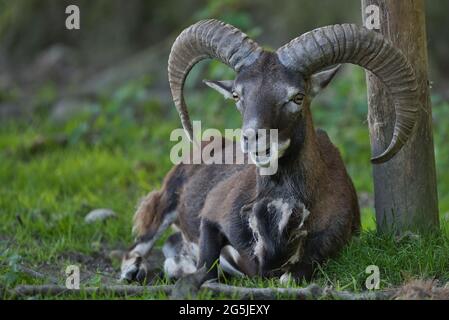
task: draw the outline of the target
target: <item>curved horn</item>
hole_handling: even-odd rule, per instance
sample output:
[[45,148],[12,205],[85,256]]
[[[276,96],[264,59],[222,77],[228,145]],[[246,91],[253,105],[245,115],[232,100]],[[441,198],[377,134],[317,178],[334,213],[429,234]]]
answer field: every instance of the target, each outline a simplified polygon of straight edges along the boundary
[[183,93],[184,82],[189,72],[193,66],[201,60],[208,58],[215,58],[237,71],[244,67],[253,63],[258,57],[262,50],[259,45],[238,29],[232,26],[216,20],[203,20],[185,29],[178,37],[173,44],[169,58],[168,65],[168,75],[171,91],[175,105],[181,118],[182,124],[191,141],[193,141],[193,131]]
[[389,160],[401,149],[411,134],[418,115],[417,83],[413,69],[402,52],[393,46],[393,44],[377,33],[353,24],[325,26],[304,34],[277,50],[277,54],[282,64],[291,69],[308,76],[327,66],[339,63],[352,63],[363,67],[372,72],[386,85],[394,101],[396,118],[392,139],[387,149],[381,154],[370,159],[374,163],[381,163]]

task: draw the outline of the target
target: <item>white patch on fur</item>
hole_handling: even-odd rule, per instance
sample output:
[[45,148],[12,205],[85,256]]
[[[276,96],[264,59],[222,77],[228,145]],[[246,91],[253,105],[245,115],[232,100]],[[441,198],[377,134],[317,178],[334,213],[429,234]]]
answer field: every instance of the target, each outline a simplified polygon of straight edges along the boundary
[[293,235],[289,240],[290,241],[296,241],[299,239],[296,250],[293,254],[286,262],[283,266],[293,265],[299,262],[301,259],[303,255],[304,240],[307,236],[308,234],[307,230],[303,229],[304,224],[306,220],[309,216],[310,215],[310,211],[304,206],[302,206],[302,212],[300,213],[301,219],[300,223],[296,231]]
[[[295,252],[287,261],[285,264],[285,265],[289,264],[291,265],[295,264],[300,261],[301,258],[303,253],[303,241],[299,241],[299,243]],[[305,238],[307,235],[308,234],[306,230],[299,230],[297,234],[295,235],[295,239],[301,238]]]
[[293,206],[288,202],[286,202],[281,198],[272,201],[267,205],[267,209],[270,211],[274,209],[275,211],[276,212],[281,214],[281,216],[279,220],[278,231],[281,234],[288,222],[293,211]]
[[170,278],[175,278],[177,275],[179,266],[178,264],[172,256],[171,258],[167,258],[164,262],[164,267],[163,265],[164,271],[164,273]]
[[299,93],[298,90],[298,88],[294,86],[289,86],[285,87],[285,88],[287,92],[286,96],[287,94],[288,99],[292,99],[295,95]]
[[192,257],[195,261],[197,261],[199,257],[199,247],[196,243],[190,242],[186,242],[185,244],[186,248],[185,249],[188,255]]
[[[238,268],[238,263],[240,259],[240,255],[238,251],[233,247],[230,245],[226,245],[226,246],[222,248],[222,252],[220,256],[220,265],[224,271],[231,275],[238,277],[242,277],[245,275]],[[228,257],[224,256],[223,251],[227,251]]]
[[132,280],[132,279],[131,275],[137,272],[137,271],[139,267],[137,261],[138,257],[134,256],[130,258],[122,261],[121,268],[120,281],[128,280]]
[[197,271],[196,265],[198,260],[199,254],[199,248],[197,244],[192,242],[188,241],[183,237],[182,246],[181,250],[175,255],[167,258],[164,263],[164,271],[169,278],[179,278],[185,275],[193,273]]
[[301,105],[299,105],[293,102],[289,102],[286,107],[287,111],[291,113],[296,113],[300,111],[301,109]]
[[135,246],[130,253],[132,255],[136,255],[141,256],[143,257],[147,255],[153,246],[153,241],[149,241],[147,242],[142,242]]
[[303,211],[301,215],[301,222],[298,228],[301,229],[303,226],[305,222],[309,216],[310,215],[310,211],[304,206]]
[[179,256],[166,259],[164,263],[164,271],[169,278],[179,278],[186,275],[191,274],[197,271],[196,264],[190,257],[182,256]]
[[258,226],[256,218],[254,214],[251,214],[248,220],[249,224],[250,227],[253,232],[253,234],[258,234]]
[[279,280],[282,285],[287,285],[292,279],[291,273],[287,272],[285,273],[281,276]]
[[237,263],[238,262],[240,258],[240,254],[239,253],[233,246],[229,245],[226,246],[226,247],[228,251],[228,252],[231,256],[235,263]]
[[249,220],[248,218],[249,224],[249,225],[253,233],[254,238],[256,241],[256,243],[253,250],[254,250],[254,254],[260,259],[262,259],[263,253],[263,252],[265,245],[261,236],[258,228],[258,224],[256,216],[253,214],[251,214]]

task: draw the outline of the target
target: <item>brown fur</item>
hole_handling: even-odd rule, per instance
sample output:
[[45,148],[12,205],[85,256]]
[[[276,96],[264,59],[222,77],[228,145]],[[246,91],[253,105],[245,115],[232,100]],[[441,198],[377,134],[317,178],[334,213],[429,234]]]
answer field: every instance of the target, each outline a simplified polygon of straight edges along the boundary
[[[281,110],[277,102],[286,98],[283,90],[271,90],[273,84],[278,82],[301,87],[304,92],[310,91],[311,83],[299,75],[287,73],[279,64],[276,57],[268,53],[251,67],[239,73],[235,81],[246,86],[246,104],[243,116],[244,127],[256,123],[258,128],[279,128],[279,141],[291,140],[290,146],[279,162],[278,172],[271,176],[259,175],[256,166],[252,164],[236,165],[203,164],[191,165],[180,164],[174,167],[168,174],[160,191],[149,193],[136,214],[135,225],[140,236],[148,240],[159,226],[165,214],[176,209],[178,219],[175,224],[180,228],[184,240],[200,245],[198,266],[205,264],[209,269],[220,255],[220,249],[229,244],[239,252],[242,268],[247,275],[278,276],[280,272],[291,272],[297,278],[311,278],[315,263],[321,263],[330,257],[335,256],[360,228],[360,215],[357,198],[354,187],[338,151],[323,131],[315,131],[310,108],[310,97],[306,94],[299,113],[289,114]],[[279,201],[291,209],[286,230],[277,231],[282,210],[268,212],[268,205],[275,201]],[[215,152],[222,153],[223,157],[231,148],[240,153],[240,148],[228,144],[226,149],[216,148]],[[298,230],[301,217],[306,211],[310,212],[302,230]],[[256,219],[260,234],[255,234],[250,218]],[[285,267],[290,258],[300,254],[300,258]],[[257,245],[262,249],[260,257],[255,254]],[[218,145],[224,142],[217,140],[210,143]],[[319,83],[326,83],[330,80],[325,77]],[[209,143],[202,143],[202,149]],[[296,237],[301,234],[305,239]]]
[[142,236],[148,232],[153,233],[156,231],[157,226],[159,226],[161,222],[163,211],[158,209],[159,205],[161,202],[161,193],[158,191],[151,191],[146,197],[142,199],[133,218],[133,233],[137,236]]
[[[159,225],[163,214],[162,208],[166,208],[167,192],[167,185],[185,175],[187,177],[182,185],[176,185],[177,189],[171,191],[177,195],[179,203],[177,207],[178,217],[176,224],[188,241],[199,243],[201,218],[206,218],[220,226],[227,235],[231,234],[231,224],[230,215],[236,202],[241,202],[241,206],[251,206],[257,196],[257,171],[254,165],[231,166],[227,165],[178,165],[173,168],[167,176],[161,191],[153,191],[143,200],[135,216],[135,226],[140,236],[154,232]],[[324,132],[320,131],[309,135],[317,138],[315,143],[310,143],[300,160],[302,169],[308,172],[310,178],[305,186],[305,197],[311,204],[309,209],[312,213],[307,224],[308,232],[314,236],[327,231],[330,235],[322,238],[319,246],[311,246],[307,252],[314,260],[321,261],[325,258],[335,255],[354,233],[358,233],[360,226],[360,219],[358,206],[354,188],[346,171],[338,151],[332,144]],[[245,258],[240,264],[247,274],[256,274],[255,266]],[[242,252],[242,256],[251,256],[251,252]]]

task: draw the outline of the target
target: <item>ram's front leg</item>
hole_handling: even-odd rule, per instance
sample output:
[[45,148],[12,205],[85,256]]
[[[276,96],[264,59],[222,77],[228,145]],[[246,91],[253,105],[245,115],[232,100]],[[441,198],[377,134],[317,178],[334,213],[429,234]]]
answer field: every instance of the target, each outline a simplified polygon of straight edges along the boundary
[[225,244],[225,237],[219,229],[215,223],[208,221],[203,218],[201,224],[199,246],[199,250],[200,252],[197,267],[198,270],[205,267],[207,273],[206,274],[203,280],[205,281],[218,278],[218,263],[220,256],[221,250]]
[[223,246],[225,237],[221,233],[215,224],[203,218],[200,227],[199,252],[199,256],[197,264],[197,270],[191,274],[185,275],[179,279],[176,283],[171,296],[172,299],[184,299],[196,294],[204,282],[218,277],[218,270],[217,265],[219,260],[221,249]]
[[298,283],[300,283],[303,281],[310,281],[312,277],[314,270],[314,262],[309,260],[304,260],[295,265],[287,272],[282,275],[279,280],[282,284],[286,284],[290,281],[292,280]]
[[319,232],[311,233],[305,241],[303,253],[301,259],[296,264],[292,265],[288,272],[281,277],[281,282],[285,282],[290,278],[298,282],[304,281],[310,281],[314,273],[316,266],[321,264],[338,253],[345,244],[344,237],[332,227]]

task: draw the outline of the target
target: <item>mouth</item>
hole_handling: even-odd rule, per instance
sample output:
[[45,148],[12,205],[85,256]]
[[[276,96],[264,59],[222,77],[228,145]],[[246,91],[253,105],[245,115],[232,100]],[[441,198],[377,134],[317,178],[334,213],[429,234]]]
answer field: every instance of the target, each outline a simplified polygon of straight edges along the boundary
[[266,168],[270,166],[272,162],[276,161],[284,155],[290,144],[290,138],[280,143],[272,143],[267,149],[263,150],[258,150],[254,152],[249,152],[251,160],[257,167]]

